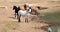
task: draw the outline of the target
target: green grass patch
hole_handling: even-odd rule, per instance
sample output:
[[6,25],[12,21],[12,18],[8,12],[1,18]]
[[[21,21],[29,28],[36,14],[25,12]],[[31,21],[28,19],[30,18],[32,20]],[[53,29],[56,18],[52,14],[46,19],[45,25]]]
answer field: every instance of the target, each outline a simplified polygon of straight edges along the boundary
[[18,27],[19,27],[18,23],[16,22],[8,22],[8,24],[7,22],[5,26],[9,29],[14,30]]
[[47,22],[56,24],[56,26],[52,27],[53,31],[54,32],[58,32],[58,29],[60,29],[60,9],[58,12],[58,10],[55,12],[51,12],[53,13],[49,12],[41,14],[45,16],[39,16],[40,20],[46,20]]
[[48,13],[42,14],[45,16],[40,16],[40,19],[45,20],[52,23],[60,23],[60,11],[58,12]]

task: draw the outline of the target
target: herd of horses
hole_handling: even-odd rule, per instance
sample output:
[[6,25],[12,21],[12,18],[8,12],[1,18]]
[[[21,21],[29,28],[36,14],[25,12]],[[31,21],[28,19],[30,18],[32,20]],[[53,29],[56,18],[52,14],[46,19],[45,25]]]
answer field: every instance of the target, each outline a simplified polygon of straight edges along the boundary
[[41,14],[36,11],[40,9],[40,6],[37,6],[24,4],[25,5],[15,6],[14,4],[13,9],[15,12],[15,18],[17,15],[18,22],[21,22],[21,19],[20,19],[22,15],[25,16],[25,22],[28,22],[28,16],[31,14],[37,15]]

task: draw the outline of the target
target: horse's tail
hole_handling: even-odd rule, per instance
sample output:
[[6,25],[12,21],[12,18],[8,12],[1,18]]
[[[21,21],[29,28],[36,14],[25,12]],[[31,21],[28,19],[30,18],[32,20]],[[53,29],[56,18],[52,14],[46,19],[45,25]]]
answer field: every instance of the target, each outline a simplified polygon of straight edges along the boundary
[[40,11],[41,7],[40,6],[37,7]]
[[25,3],[24,7],[26,11],[26,9],[27,7]]

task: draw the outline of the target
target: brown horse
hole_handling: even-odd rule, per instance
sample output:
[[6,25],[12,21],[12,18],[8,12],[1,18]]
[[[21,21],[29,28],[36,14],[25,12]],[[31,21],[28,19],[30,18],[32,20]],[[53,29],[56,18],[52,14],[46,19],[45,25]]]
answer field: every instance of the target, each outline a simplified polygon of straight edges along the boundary
[[25,9],[24,5],[21,5],[17,7],[21,9],[19,10],[25,10]]
[[41,13],[37,13],[39,12],[37,11],[41,9],[40,6],[31,5],[27,4],[22,5],[18,6],[21,10],[25,10],[30,8],[31,9],[30,14],[39,15]]
[[31,13],[37,15],[39,15],[38,10],[40,10],[40,6],[31,6],[30,8],[32,9]]

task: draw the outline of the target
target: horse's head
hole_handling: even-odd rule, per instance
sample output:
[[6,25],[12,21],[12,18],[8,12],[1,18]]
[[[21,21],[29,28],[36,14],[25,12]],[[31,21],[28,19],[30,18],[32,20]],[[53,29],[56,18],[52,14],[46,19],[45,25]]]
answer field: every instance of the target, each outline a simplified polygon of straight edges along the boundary
[[28,7],[27,10],[30,14],[32,10],[31,7]]
[[25,4],[24,7],[26,11],[29,7],[29,5]]
[[13,9],[13,10],[17,8],[14,4]]
[[26,11],[27,6],[26,3],[24,6],[24,7]]

